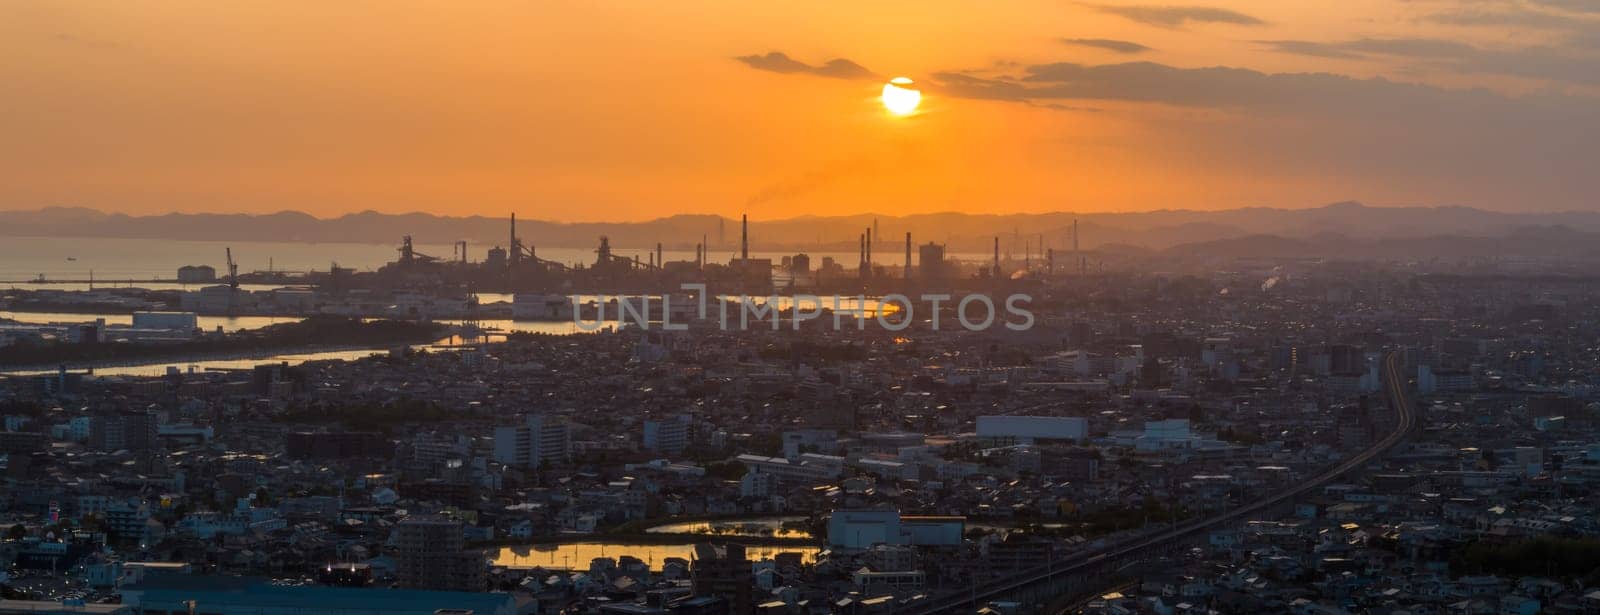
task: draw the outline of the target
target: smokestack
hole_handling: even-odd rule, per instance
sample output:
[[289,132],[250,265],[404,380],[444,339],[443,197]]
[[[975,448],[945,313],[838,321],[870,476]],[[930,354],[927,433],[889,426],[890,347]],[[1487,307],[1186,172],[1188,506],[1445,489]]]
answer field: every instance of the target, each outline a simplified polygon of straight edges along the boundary
[[657,268],[664,268],[663,251],[662,245],[659,241],[656,247],[655,260]]
[[867,265],[866,254],[866,236],[865,233],[858,235],[860,245],[858,254],[859,258],[858,274],[864,276]]
[[742,214],[741,231],[741,259],[745,260],[749,260],[748,245],[748,222],[747,215]]
[[509,264],[514,266],[518,261],[520,257],[520,249],[518,245],[518,241],[516,235],[516,214],[512,212],[510,218],[510,232],[508,248],[511,252],[509,260]]
[[912,236],[910,232],[906,232],[905,239],[905,253],[904,276],[908,281],[912,276]]
[[999,278],[1001,269],[1000,262],[1000,239],[997,235],[994,239],[993,256],[993,277]]
[[873,242],[873,232],[871,228],[866,229],[865,242],[865,258],[869,274],[871,270],[873,262],[872,252]]
[[703,269],[706,259],[707,251],[709,250],[708,235],[703,233],[701,245],[699,247],[699,255],[697,259],[697,268]]
[[1078,260],[1078,275],[1086,274],[1088,266],[1082,252],[1078,250],[1078,218],[1072,218],[1072,257]]

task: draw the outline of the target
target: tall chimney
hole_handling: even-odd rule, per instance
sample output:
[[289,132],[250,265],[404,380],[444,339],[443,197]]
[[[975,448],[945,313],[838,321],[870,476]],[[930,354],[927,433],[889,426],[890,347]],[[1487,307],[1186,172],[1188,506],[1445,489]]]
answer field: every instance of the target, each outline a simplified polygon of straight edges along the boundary
[[662,244],[658,241],[656,248],[655,260],[657,268],[664,268],[663,251]]
[[516,234],[516,216],[513,211],[510,216],[510,232],[508,249],[510,250],[509,264],[515,266],[520,258],[520,250]]
[[912,236],[910,232],[906,232],[905,239],[905,253],[904,278],[908,280],[912,277]]
[[993,253],[993,275],[997,280],[1000,276],[1001,269],[1000,260],[1000,239],[997,235],[994,239]]
[[865,242],[865,257],[868,275],[870,275],[873,264],[872,252],[873,242],[873,232],[871,228],[866,229]]
[[863,233],[858,236],[860,245],[858,254],[859,258],[858,274],[864,276],[867,265],[866,254],[866,235]]
[[741,259],[745,260],[749,260],[748,245],[748,222],[747,215],[742,214],[741,231]]

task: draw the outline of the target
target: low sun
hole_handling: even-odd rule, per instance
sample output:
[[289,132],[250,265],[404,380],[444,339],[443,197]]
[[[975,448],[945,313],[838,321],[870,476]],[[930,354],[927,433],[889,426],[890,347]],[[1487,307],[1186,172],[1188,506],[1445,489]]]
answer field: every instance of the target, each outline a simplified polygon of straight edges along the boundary
[[915,111],[921,100],[921,91],[912,87],[913,81],[905,77],[896,77],[884,85],[881,97],[882,103],[888,111],[896,115],[908,115]]

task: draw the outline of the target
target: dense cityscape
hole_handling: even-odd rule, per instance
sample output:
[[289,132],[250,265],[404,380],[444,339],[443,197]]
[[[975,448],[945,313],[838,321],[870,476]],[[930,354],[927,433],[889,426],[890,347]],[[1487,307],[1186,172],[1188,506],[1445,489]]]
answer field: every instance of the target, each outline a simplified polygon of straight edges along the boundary
[[[881,309],[821,318],[731,329],[689,315],[682,329],[611,320],[553,331],[519,326],[585,318],[584,297],[546,289],[481,304],[465,277],[518,266],[502,252],[457,270],[408,253],[378,273],[249,292],[232,272],[195,281],[192,290],[119,291],[14,289],[4,299],[14,319],[47,292],[50,311],[107,314],[74,322],[0,322],[0,355],[12,369],[0,384],[0,531],[0,613],[476,613],[493,615],[700,613],[1600,613],[1599,425],[1594,391],[1600,316],[1592,278],[1483,263],[1452,273],[1437,264],[1323,259],[1242,259],[1205,273],[1091,269],[1077,253],[1000,256],[977,262],[946,261],[935,243],[900,265],[870,265],[864,231],[859,266],[827,274]],[[825,285],[804,256],[713,265],[628,260],[611,290],[665,290],[687,281],[783,297]],[[1028,294],[1031,328],[932,326],[966,317],[953,300],[935,308],[922,294]],[[240,296],[276,299],[275,313],[297,318],[256,329],[206,330],[198,314],[254,311]],[[342,307],[372,295],[418,297],[416,307],[383,313]],[[275,349],[371,348],[359,355],[277,360]],[[185,367],[220,352],[237,362],[227,367]],[[105,324],[131,312],[132,326]],[[889,293],[919,298],[896,306]]]
[[1600,0],[917,0],[908,2],[275,0],[271,2],[0,0],[0,615],[1600,615],[1600,59]]

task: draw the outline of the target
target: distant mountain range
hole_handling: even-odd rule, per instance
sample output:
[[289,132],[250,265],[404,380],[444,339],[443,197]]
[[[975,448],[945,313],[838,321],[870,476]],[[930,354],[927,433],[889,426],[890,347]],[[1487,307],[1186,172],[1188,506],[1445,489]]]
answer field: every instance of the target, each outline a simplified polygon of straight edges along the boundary
[[[876,226],[882,236],[874,242],[874,252],[889,258],[902,252],[905,233],[910,232],[915,243],[944,242],[951,253],[989,253],[997,236],[1004,252],[1020,257],[1025,249],[1039,255],[1041,244],[1059,252],[1072,249],[1072,229],[1076,220],[1082,249],[1133,257],[1222,258],[1290,256],[1401,259],[1405,258],[1536,257],[1592,259],[1600,257],[1600,212],[1505,213],[1462,207],[1374,207],[1348,202],[1307,209],[1245,208],[1219,211],[1167,210],[1120,213],[970,214],[811,216],[750,222],[752,251],[856,251],[864,230]],[[26,211],[0,211],[0,235],[178,239],[185,240],[396,243],[409,234],[419,244],[446,244],[465,239],[475,254],[492,245],[508,244],[509,219],[364,212],[323,219],[299,212],[264,214],[176,214],[133,216],[80,208],[53,207]],[[738,250],[740,220],[708,215],[677,215],[648,221],[623,223],[565,223],[520,219],[516,230],[523,243],[539,247],[590,248],[605,234],[619,248],[636,249],[662,243],[667,249],[690,250],[705,236],[714,255]]]

